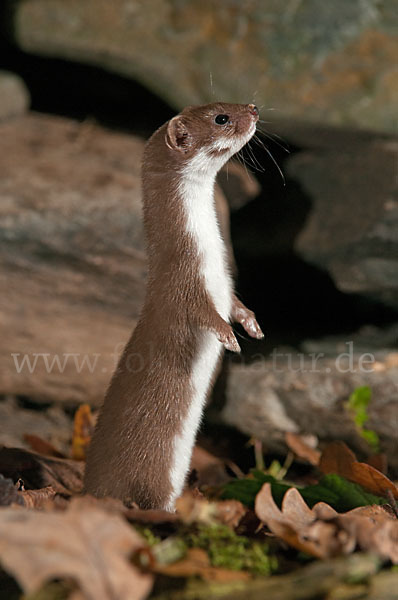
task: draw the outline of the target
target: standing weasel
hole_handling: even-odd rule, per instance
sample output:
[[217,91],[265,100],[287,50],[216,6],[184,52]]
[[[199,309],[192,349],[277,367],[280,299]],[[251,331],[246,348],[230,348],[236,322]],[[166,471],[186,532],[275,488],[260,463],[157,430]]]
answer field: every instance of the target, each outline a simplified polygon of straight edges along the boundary
[[142,173],[144,220],[147,242],[149,269],[145,301],[139,321],[123,353],[106,395],[89,450],[84,483],[85,491],[98,497],[113,496],[127,503],[135,502],[142,508],[159,508],[173,511],[175,499],[181,494],[190,462],[192,450],[213,375],[224,347],[237,353],[240,349],[229,320],[240,322],[250,336],[260,339],[263,335],[253,313],[236,298],[228,269],[225,246],[220,234],[215,211],[214,190],[216,174],[232,155],[239,151],[255,133],[258,111],[255,105],[215,103],[203,106],[188,107],[157,130],[147,142],[143,157]]

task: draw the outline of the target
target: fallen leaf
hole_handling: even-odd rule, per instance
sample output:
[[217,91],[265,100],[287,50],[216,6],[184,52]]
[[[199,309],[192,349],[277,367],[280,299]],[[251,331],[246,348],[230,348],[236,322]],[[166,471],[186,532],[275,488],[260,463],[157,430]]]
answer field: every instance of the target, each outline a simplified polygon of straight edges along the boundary
[[385,475],[387,475],[386,474],[388,470],[388,462],[387,455],[384,453],[378,453],[380,454],[375,454],[370,456],[366,459],[366,463],[373,467]]
[[242,503],[236,500],[226,500],[217,502],[217,520],[221,523],[227,525],[233,529],[237,528],[248,509],[244,507]]
[[146,598],[152,586],[152,576],[143,573],[128,561],[133,552],[145,545],[144,541],[124,520],[121,516],[104,511],[86,497],[72,500],[66,511],[45,513],[18,508],[3,508],[0,512],[0,560],[4,569],[13,575],[26,594],[37,590],[46,582],[52,579],[69,578],[77,582],[82,591],[89,600],[139,600]]
[[83,473],[84,465],[77,461],[42,456],[34,452],[18,448],[7,448],[3,446],[0,449],[0,473],[16,482],[18,479],[22,479],[26,489],[39,489],[50,486],[58,493],[69,494],[79,493],[82,488]]
[[376,553],[383,558],[398,564],[398,520],[394,518],[380,506],[371,506],[357,508],[346,513],[340,514],[327,504],[320,502],[310,509],[304,501],[298,490],[292,488],[286,493],[280,510],[273,500],[270,484],[266,482],[256,497],[255,508],[256,514],[261,521],[266,524],[272,533],[297,549],[319,558],[328,558],[341,554],[348,554],[354,551],[357,546],[362,550]]
[[321,455],[321,452],[311,445],[309,443],[310,439],[313,442],[314,436],[299,435],[292,432],[285,432],[285,441],[290,450],[300,458],[304,459],[314,466],[318,466]]
[[215,456],[203,448],[196,445],[193,450],[190,468],[195,470],[197,479],[194,483],[199,487],[203,485],[214,486],[219,486],[223,484],[227,481],[231,480],[231,476],[227,473],[225,461]]
[[29,444],[32,450],[38,453],[46,456],[50,456],[60,458],[65,458],[65,455],[55,448],[52,444],[47,441],[36,435],[30,434],[25,433],[23,437],[25,441]]
[[351,481],[360,485],[374,494],[385,497],[389,490],[394,498],[398,499],[398,487],[383,474],[371,465],[357,461],[354,453],[342,442],[333,442],[326,447],[323,452],[320,460],[319,467],[324,474],[335,473],[340,475]]
[[158,566],[154,568],[156,572],[172,577],[184,577],[199,576],[208,581],[224,582],[241,580],[241,581],[250,579],[249,573],[242,571],[233,571],[229,569],[225,569],[211,566],[208,555],[203,549],[197,548],[192,548],[187,551],[186,557],[176,562],[166,566]]
[[[255,508],[256,514],[261,521],[265,523],[274,535],[278,536],[287,543],[299,550],[320,558],[324,558],[338,555],[341,551],[341,545],[334,543],[334,527],[324,524],[310,535],[310,527],[316,519],[312,511],[307,505],[298,491],[294,487],[287,491],[282,503],[282,511],[278,508],[273,499],[270,484],[266,482],[256,497]],[[333,516],[337,514],[332,508]]]
[[336,524],[351,533],[354,532],[358,546],[364,551],[375,552],[385,559],[390,560],[395,564],[398,564],[398,520],[381,506],[373,506],[369,507],[361,507],[338,516],[335,520]]
[[191,491],[186,491],[176,502],[176,512],[181,521],[187,524],[190,524],[195,522],[208,524],[216,522],[225,524],[233,528],[237,526],[247,510],[240,501],[230,500],[212,502],[202,497],[196,497]]
[[72,441],[72,450],[71,455],[74,460],[85,460],[88,446],[89,446],[94,429],[95,423],[95,419],[91,412],[91,407],[87,404],[82,404],[77,410],[74,417],[74,425]]
[[[315,484],[299,488],[300,493],[310,507],[314,506],[317,502],[324,501],[337,510],[343,512],[360,506],[372,504],[384,504],[384,499],[366,491],[360,486],[346,479],[335,473],[325,475]],[[281,506],[285,494],[293,486],[257,469],[253,469],[248,477],[230,482],[225,485],[222,494],[222,498],[236,499],[249,507],[254,507],[255,499],[264,483],[270,483],[272,487],[272,494],[278,506]]]
[[57,493],[50,485],[46,487],[38,490],[29,490],[19,491],[18,493],[22,499],[25,507],[39,509],[44,508],[49,506],[51,502],[55,497]]

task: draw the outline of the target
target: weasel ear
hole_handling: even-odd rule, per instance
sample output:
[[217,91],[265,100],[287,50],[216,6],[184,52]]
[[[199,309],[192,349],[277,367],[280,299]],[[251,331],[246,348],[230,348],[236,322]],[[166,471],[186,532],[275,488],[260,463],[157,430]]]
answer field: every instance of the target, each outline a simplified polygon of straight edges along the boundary
[[170,149],[175,150],[182,152],[186,152],[190,149],[192,141],[192,137],[188,130],[188,129],[181,116],[179,115],[170,120],[167,127],[167,132],[165,136],[165,140],[166,144]]

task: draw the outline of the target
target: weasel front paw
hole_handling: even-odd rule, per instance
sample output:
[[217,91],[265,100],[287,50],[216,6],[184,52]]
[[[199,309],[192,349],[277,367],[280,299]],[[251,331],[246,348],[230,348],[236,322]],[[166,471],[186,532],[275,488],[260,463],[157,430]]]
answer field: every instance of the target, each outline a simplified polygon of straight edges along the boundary
[[264,338],[264,335],[256,319],[254,312],[248,309],[235,297],[235,303],[233,309],[233,319],[241,324],[247,333],[252,337],[258,339]]
[[226,349],[236,353],[240,353],[241,349],[231,327],[229,332],[216,333],[218,340],[223,344]]
[[257,321],[253,312],[248,310],[249,315],[245,316],[240,322],[243,327],[248,334],[253,338],[262,339],[264,338],[264,334],[261,329]]

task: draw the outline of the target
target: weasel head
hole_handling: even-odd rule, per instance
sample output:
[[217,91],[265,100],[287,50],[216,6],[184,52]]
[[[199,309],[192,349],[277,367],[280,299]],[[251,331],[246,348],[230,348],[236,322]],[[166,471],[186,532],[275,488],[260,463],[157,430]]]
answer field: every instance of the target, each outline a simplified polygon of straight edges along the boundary
[[230,157],[241,149],[254,135],[259,115],[257,107],[253,104],[244,104],[215,103],[207,105],[187,107],[178,115],[168,122],[164,140],[169,152],[182,161],[184,167],[193,167],[197,172],[216,173]]

